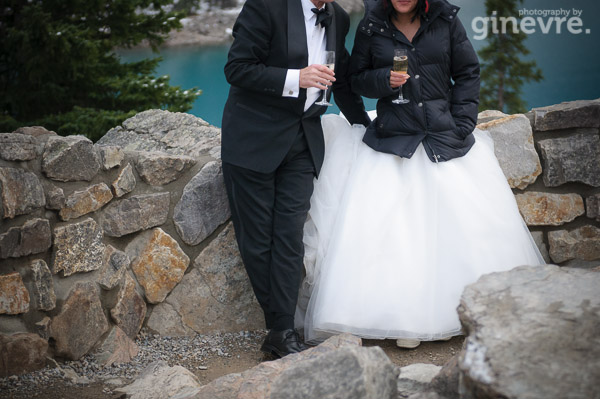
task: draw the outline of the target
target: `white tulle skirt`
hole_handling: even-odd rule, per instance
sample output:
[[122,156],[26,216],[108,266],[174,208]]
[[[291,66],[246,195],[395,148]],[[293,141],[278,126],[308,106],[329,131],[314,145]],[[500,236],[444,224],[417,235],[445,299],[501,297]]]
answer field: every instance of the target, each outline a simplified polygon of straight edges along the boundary
[[422,340],[437,340],[460,334],[461,328],[456,311],[463,288],[486,273],[507,270],[520,265],[538,265],[544,262],[519,212],[512,192],[494,154],[492,140],[487,132],[475,130],[476,143],[464,157],[438,163],[430,162],[421,143],[411,160],[375,151],[362,142],[364,126],[350,126],[340,115],[325,115],[322,120],[326,143],[325,161],[315,187],[304,235],[306,277],[303,281],[295,324],[303,327],[307,342],[318,342],[333,334],[347,332],[366,338],[406,338]]

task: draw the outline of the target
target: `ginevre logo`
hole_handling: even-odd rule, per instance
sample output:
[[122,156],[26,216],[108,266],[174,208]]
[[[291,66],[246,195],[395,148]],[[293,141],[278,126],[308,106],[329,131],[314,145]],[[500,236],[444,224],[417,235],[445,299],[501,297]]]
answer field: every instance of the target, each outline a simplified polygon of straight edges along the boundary
[[487,38],[489,34],[505,34],[510,31],[515,34],[521,32],[528,34],[536,33],[538,30],[544,34],[553,33],[560,34],[566,31],[572,34],[590,34],[592,30],[583,28],[584,24],[582,18],[583,10],[574,9],[529,9],[523,8],[518,11],[519,15],[518,18],[514,16],[505,17],[505,16],[498,17],[496,11],[493,12],[491,17],[475,17],[472,22],[471,27],[475,34],[474,39],[479,40],[483,40]]

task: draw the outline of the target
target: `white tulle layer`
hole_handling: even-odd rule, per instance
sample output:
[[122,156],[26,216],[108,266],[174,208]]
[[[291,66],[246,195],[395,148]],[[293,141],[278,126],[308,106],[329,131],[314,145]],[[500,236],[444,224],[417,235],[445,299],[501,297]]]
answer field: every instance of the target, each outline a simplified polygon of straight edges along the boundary
[[296,320],[297,326],[304,326],[305,339],[313,342],[320,341],[335,333],[348,332],[367,338],[408,338],[422,340],[436,340],[460,334],[461,328],[456,311],[463,288],[486,273],[507,270],[520,265],[535,265],[545,263],[520,215],[513,195],[494,154],[492,140],[487,132],[475,130],[476,143],[466,156],[446,162],[430,162],[421,144],[411,160],[377,152],[362,143],[363,126],[351,126],[338,115],[325,115],[322,120],[326,142],[326,156],[320,176],[316,183],[304,235],[306,276],[302,287]]

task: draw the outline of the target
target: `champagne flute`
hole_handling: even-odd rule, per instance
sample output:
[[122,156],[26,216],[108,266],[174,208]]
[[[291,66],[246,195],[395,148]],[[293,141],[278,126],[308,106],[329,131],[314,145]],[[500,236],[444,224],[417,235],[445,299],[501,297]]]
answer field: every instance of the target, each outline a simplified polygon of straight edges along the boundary
[[[334,70],[335,60],[335,51],[326,51],[325,54],[325,61],[324,65],[333,71]],[[314,103],[317,105],[330,106],[334,105],[327,101],[327,94],[329,89],[329,85],[324,91],[323,89],[323,96],[321,100],[321,101]]]
[[[393,71],[405,74],[408,72],[408,55],[407,50],[403,49],[394,49],[393,67]],[[392,103],[397,104],[405,104],[411,102],[403,97],[402,88],[402,84],[399,87],[399,94],[398,98],[392,101]]]

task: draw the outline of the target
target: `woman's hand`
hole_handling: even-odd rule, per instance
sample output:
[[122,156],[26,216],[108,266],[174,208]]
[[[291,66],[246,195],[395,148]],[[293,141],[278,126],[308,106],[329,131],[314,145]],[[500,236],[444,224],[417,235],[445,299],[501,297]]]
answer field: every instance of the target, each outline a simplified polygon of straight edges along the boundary
[[390,73],[390,85],[392,88],[396,88],[406,83],[406,82],[410,77],[410,75],[392,71]]

